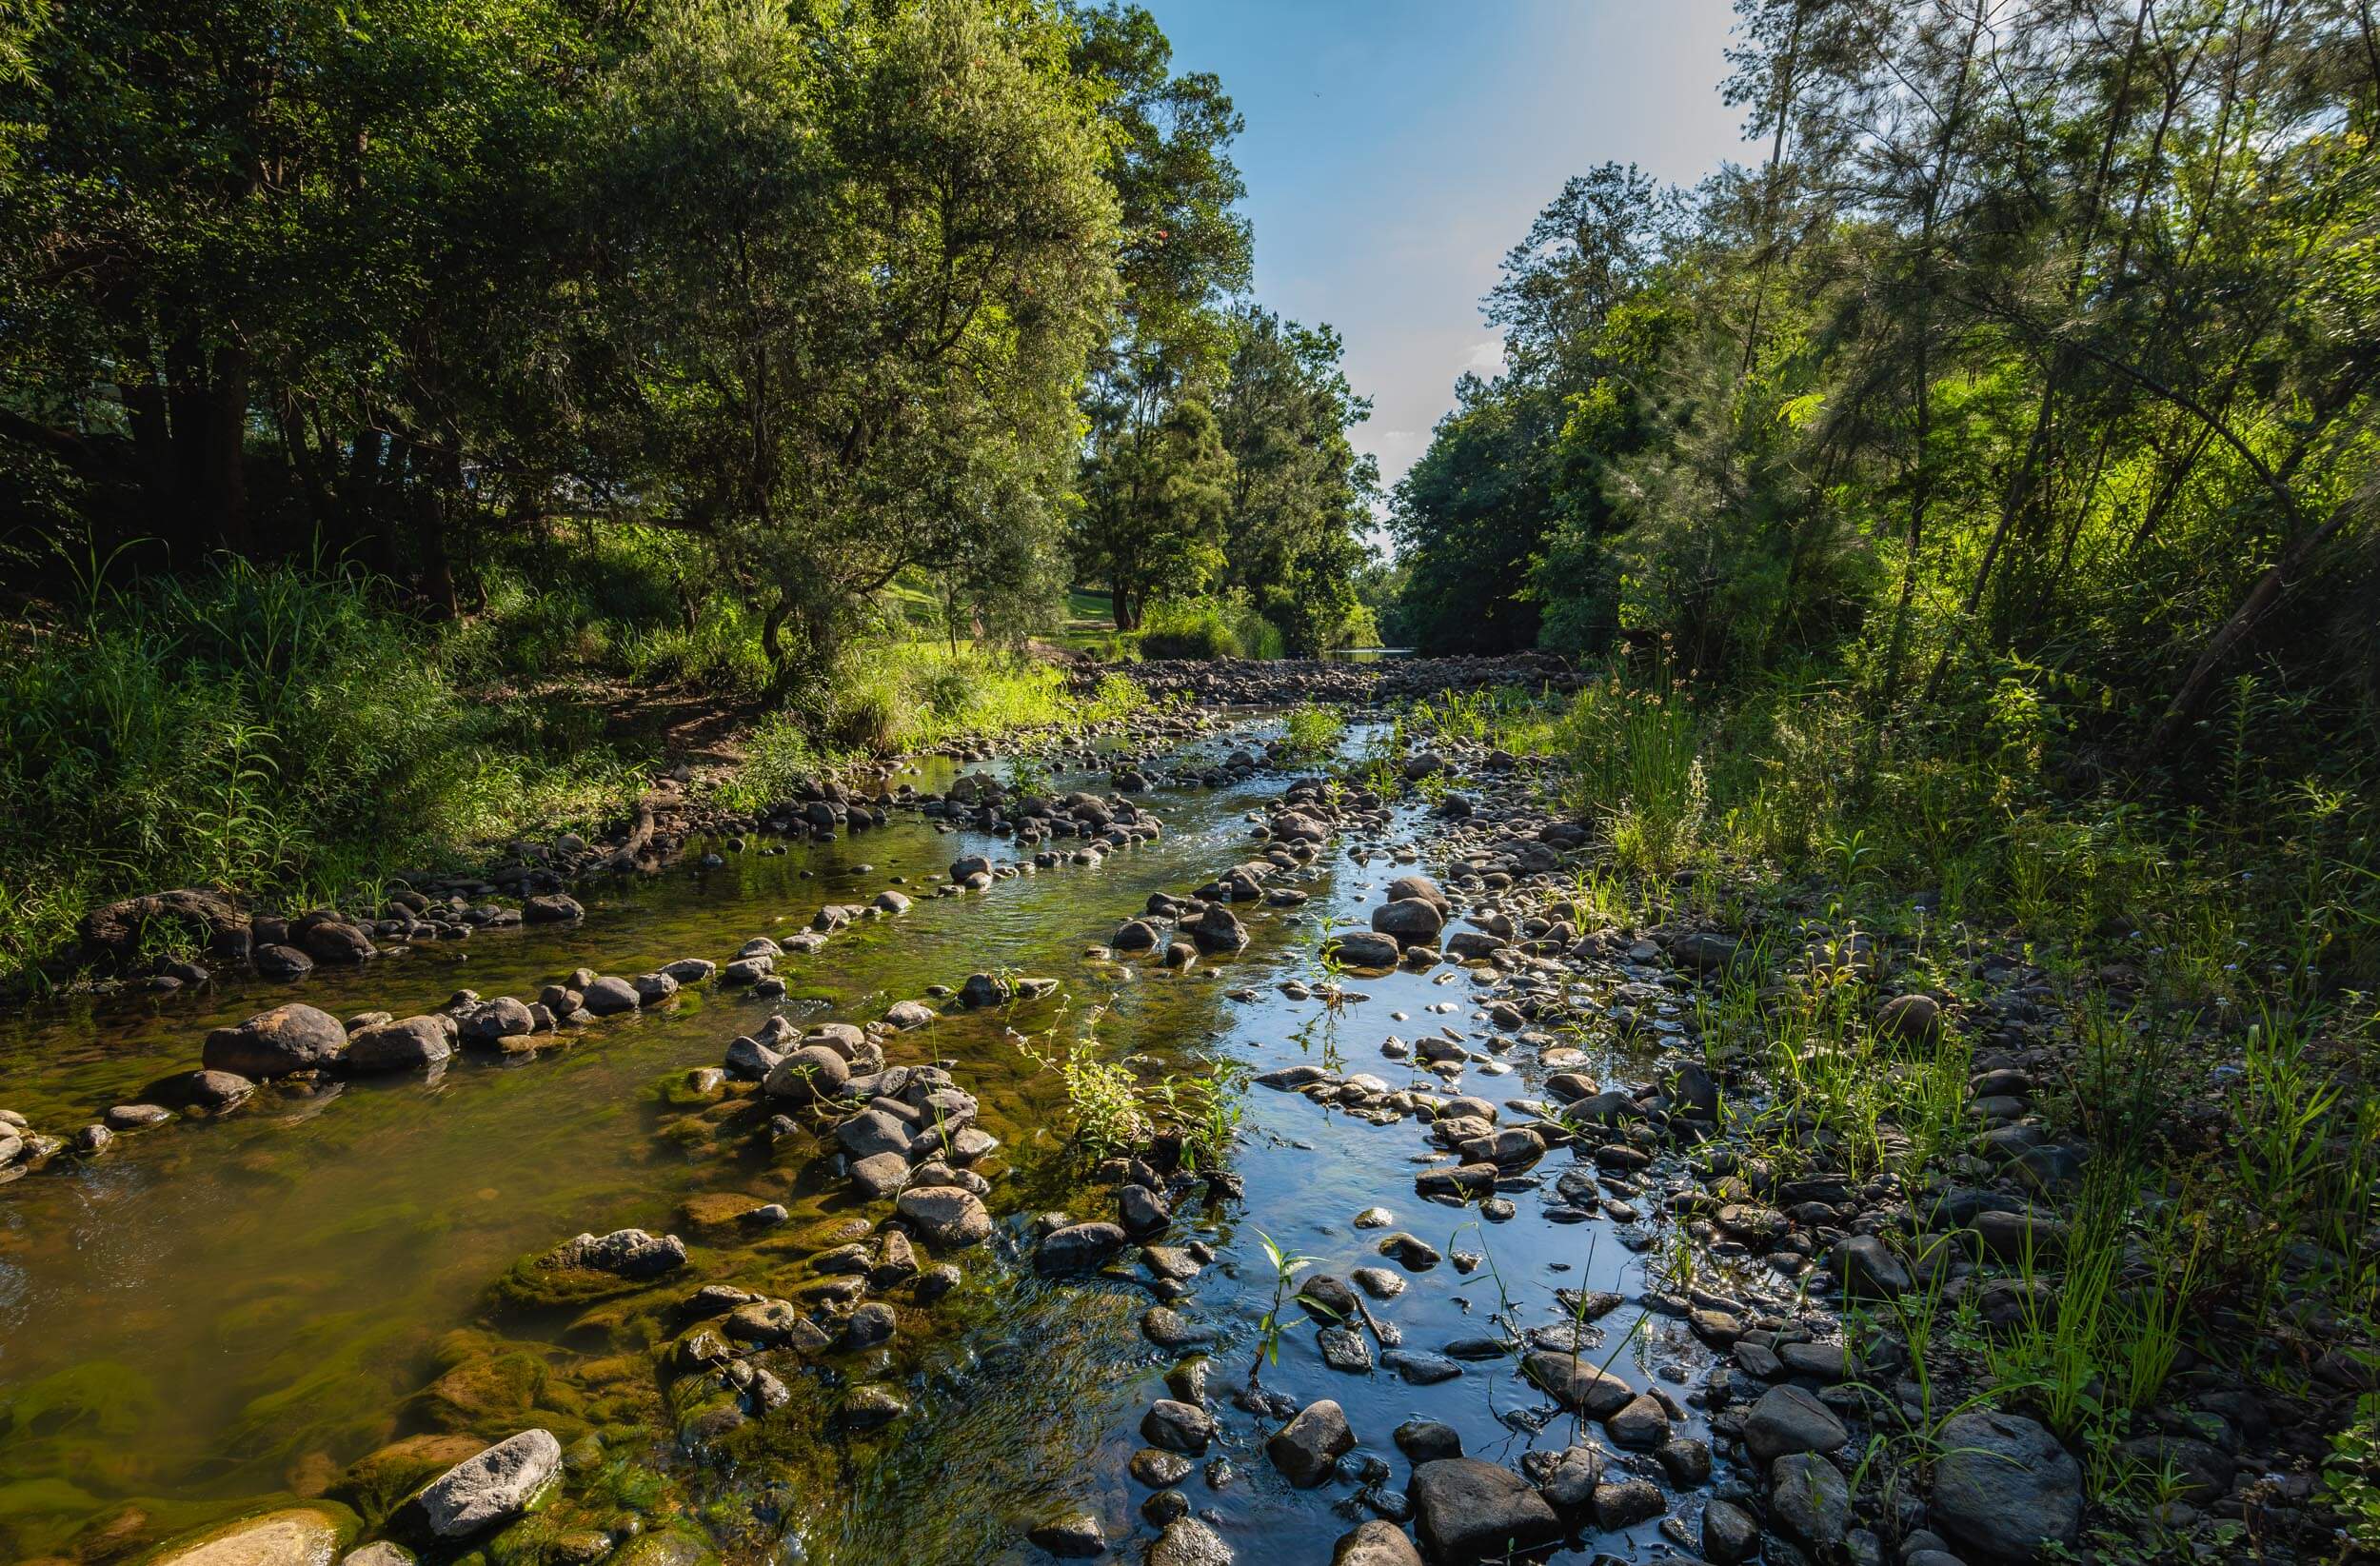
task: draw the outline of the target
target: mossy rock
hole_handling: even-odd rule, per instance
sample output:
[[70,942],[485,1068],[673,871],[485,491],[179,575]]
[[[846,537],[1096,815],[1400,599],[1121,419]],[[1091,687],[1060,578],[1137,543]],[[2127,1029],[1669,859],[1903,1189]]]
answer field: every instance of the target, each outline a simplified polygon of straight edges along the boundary
[[489,1288],[489,1305],[503,1312],[527,1313],[591,1304],[598,1301],[622,1298],[649,1291],[654,1285],[647,1280],[623,1279],[617,1275],[582,1268],[547,1265],[543,1253],[520,1259]]
[[714,1080],[708,1072],[698,1070],[673,1073],[655,1083],[652,1092],[659,1102],[666,1107],[684,1110],[696,1109],[718,1102],[724,1097],[725,1085],[724,1079]]
[[387,1517],[406,1497],[456,1464],[478,1454],[488,1443],[475,1436],[456,1433],[435,1433],[411,1436],[382,1447],[351,1463],[327,1493],[375,1522]]
[[733,1192],[707,1192],[688,1196],[680,1203],[678,1232],[710,1243],[737,1240],[754,1232],[746,1223],[746,1214],[768,1204],[768,1199]]
[[706,1541],[685,1533],[676,1530],[643,1536],[629,1542],[611,1557],[610,1566],[709,1566],[719,1558]]
[[481,1353],[453,1365],[415,1396],[416,1410],[430,1423],[446,1431],[489,1430],[521,1423],[523,1416],[541,1402],[548,1382],[547,1366],[535,1356],[518,1350]]
[[360,1519],[344,1506],[314,1504],[258,1513],[171,1540],[145,1557],[146,1566],[330,1566],[360,1530]]

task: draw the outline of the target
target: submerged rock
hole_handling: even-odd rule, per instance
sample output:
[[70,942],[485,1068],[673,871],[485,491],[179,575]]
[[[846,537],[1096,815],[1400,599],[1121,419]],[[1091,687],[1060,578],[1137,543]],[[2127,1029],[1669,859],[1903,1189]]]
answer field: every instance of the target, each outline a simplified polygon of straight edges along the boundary
[[154,1566],[330,1566],[352,1529],[352,1522],[317,1508],[300,1507],[268,1513],[216,1527],[169,1544],[150,1558]]

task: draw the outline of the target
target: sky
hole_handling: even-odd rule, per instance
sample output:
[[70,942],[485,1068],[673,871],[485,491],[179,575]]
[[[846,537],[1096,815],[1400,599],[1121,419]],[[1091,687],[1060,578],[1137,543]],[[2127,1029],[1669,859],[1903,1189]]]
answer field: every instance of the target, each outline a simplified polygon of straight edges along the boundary
[[1732,12],[1726,0],[1143,0],[1175,46],[1174,69],[1215,71],[1247,124],[1233,151],[1246,181],[1256,246],[1256,299],[1305,324],[1327,320],[1343,334],[1350,382],[1376,402],[1373,418],[1354,434],[1392,485],[1422,452],[1462,370],[1491,373],[1501,365],[1499,336],[1479,312],[1502,257],[1569,176],[1609,160],[1636,163],[1658,179],[1690,186],[1723,161],[1756,162],[1761,150],[1739,141],[1740,113],[1719,100]]

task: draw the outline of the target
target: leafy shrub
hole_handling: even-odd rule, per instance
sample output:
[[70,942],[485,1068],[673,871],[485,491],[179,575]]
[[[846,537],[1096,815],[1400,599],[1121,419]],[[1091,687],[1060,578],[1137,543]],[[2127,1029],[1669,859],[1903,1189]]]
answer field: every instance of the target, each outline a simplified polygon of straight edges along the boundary
[[638,781],[581,729],[458,693],[443,644],[385,603],[377,584],[362,575],[258,567],[233,559],[192,577],[119,590],[91,585],[63,622],[32,628],[0,666],[0,793],[11,805],[0,826],[0,971],[22,971],[62,943],[81,911],[110,897],[185,883],[314,900],[530,829],[585,823],[631,796]]
[[1242,656],[1242,644],[1234,627],[1225,618],[1220,605],[1211,599],[1154,605],[1144,616],[1139,644],[1142,658],[1154,660],[1184,659],[1209,661]]

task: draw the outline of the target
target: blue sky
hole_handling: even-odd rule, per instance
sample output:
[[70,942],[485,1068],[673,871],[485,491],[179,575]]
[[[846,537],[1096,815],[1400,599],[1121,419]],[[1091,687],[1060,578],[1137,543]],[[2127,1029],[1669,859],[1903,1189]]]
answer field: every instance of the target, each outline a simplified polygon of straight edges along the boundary
[[1255,224],[1258,300],[1296,320],[1331,322],[1346,338],[1349,378],[1377,404],[1357,437],[1392,483],[1421,452],[1461,370],[1496,367],[1497,338],[1478,310],[1501,258],[1569,175],[1607,160],[1633,161],[1662,180],[1691,185],[1724,160],[1757,161],[1738,138],[1739,114],[1718,100],[1732,12],[1724,0],[1145,0],[1175,47],[1175,69],[1216,71],[1247,123],[1234,152],[1250,187],[1245,209]]

